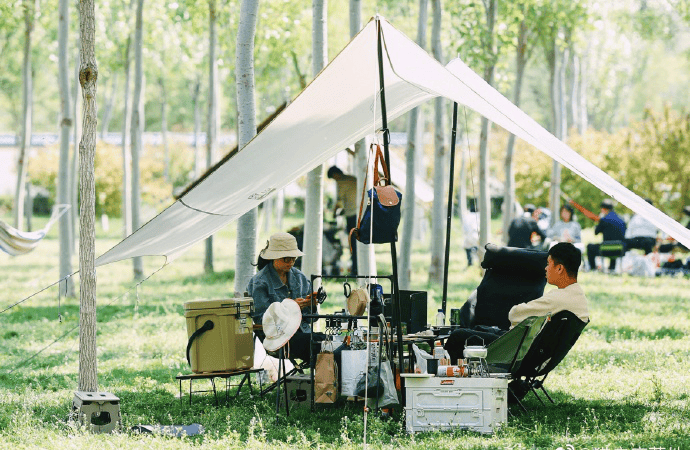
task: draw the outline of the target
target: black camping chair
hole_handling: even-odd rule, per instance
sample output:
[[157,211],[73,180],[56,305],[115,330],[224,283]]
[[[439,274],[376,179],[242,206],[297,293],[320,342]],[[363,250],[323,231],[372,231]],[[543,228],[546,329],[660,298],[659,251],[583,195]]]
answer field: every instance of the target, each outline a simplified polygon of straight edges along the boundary
[[[552,316],[532,317],[527,319],[493,343],[487,349],[487,362],[490,367],[496,367],[498,371],[506,371],[510,373],[512,381],[509,386],[511,397],[524,411],[527,411],[521,401],[528,392],[533,392],[539,401],[545,404],[537,392],[539,388],[553,404],[553,400],[544,387],[544,382],[549,373],[562,361],[578,339],[588,322],[581,321],[574,313],[568,311],[561,311]],[[511,348],[514,353],[511,358]]]
[[499,247],[493,244],[485,245],[486,252],[481,265],[486,270],[483,278],[477,289],[476,298],[468,300],[461,310],[461,325],[465,328],[473,328],[478,325],[490,327],[494,326],[507,331],[511,325],[508,319],[508,312],[513,306],[530,301],[542,296],[546,285],[545,270],[548,252],[508,247]]

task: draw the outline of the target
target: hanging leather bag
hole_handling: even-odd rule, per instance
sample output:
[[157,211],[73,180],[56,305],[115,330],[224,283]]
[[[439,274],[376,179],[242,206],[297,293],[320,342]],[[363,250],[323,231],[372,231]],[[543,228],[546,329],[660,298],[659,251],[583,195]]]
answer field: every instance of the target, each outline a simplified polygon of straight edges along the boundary
[[[366,188],[363,189],[357,227],[350,230],[350,235],[355,237],[359,241],[365,244],[378,243],[388,243],[397,241],[397,230],[401,217],[400,205],[402,194],[394,189],[390,184],[390,175],[379,144],[371,144],[376,146],[376,153],[374,167],[374,186],[365,194]],[[383,173],[383,178],[379,174],[379,163]],[[367,205],[365,209],[363,208],[365,201]]]

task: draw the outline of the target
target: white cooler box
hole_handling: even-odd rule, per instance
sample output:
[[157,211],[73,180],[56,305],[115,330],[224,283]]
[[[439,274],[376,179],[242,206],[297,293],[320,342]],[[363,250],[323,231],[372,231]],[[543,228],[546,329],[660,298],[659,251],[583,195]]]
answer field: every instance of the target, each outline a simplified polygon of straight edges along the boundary
[[423,374],[401,374],[405,378],[406,400],[406,428],[409,433],[424,431],[446,430],[460,428],[488,434],[494,433],[502,424],[507,423],[508,380],[504,378],[457,377],[436,377]]

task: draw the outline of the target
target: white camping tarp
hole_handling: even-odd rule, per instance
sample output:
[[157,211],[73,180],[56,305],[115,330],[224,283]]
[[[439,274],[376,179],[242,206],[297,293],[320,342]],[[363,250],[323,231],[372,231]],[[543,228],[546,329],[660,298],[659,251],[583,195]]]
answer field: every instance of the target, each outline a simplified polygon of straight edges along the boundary
[[246,146],[170,207],[97,259],[97,266],[137,256],[164,255],[169,261],[195,243],[211,235],[297,178],[326,161],[347,146],[381,128],[377,46],[377,23],[381,23],[384,45],[383,65],[387,116],[392,120],[416,106],[439,95],[475,110],[555,159],[684,244],[690,248],[690,231],[650,205],[561,142],[490,86],[459,60],[455,60],[445,67],[386,21],[372,19],[326,68],[303,90],[295,100]]

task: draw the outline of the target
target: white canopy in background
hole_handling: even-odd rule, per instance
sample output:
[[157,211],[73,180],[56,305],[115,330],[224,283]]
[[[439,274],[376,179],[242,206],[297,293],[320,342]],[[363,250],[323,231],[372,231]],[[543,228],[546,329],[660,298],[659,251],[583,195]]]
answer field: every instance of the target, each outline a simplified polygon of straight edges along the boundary
[[[246,146],[171,206],[97,259],[97,266],[137,256],[164,255],[170,261],[195,243],[211,235],[295,179],[326,161],[347,146],[381,128],[377,50],[377,21],[373,18],[341,52],[299,95],[295,100]],[[390,121],[429,99],[441,96],[475,110],[566,166],[615,199],[641,215],[686,246],[690,247],[690,231],[649,204],[561,142],[519,109],[459,60],[453,60],[446,68],[389,23],[381,18],[384,46],[383,64],[387,115]]]

